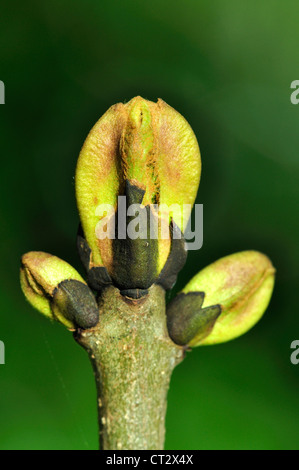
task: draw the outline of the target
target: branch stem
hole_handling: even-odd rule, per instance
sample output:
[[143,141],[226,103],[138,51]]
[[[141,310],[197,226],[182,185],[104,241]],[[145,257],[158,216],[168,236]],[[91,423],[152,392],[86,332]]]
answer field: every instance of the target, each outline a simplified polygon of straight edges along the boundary
[[174,368],[183,358],[183,349],[172,342],[169,338],[166,325],[165,302],[165,291],[156,284],[149,289],[149,294],[138,300],[130,300],[122,296],[115,287],[109,287],[104,291],[99,303],[100,321],[94,329],[77,332],[76,339],[88,352],[93,368],[97,385],[100,446],[102,450],[161,450],[164,446],[167,394],[171,375]]

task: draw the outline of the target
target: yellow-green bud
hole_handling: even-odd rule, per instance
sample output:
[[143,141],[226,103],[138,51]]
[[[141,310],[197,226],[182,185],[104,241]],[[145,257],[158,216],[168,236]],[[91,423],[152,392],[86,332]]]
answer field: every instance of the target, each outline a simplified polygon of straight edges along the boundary
[[199,272],[186,286],[182,292],[186,294],[193,292],[205,292],[203,307],[219,304],[221,308],[221,314],[216,321],[210,334],[203,339],[197,335],[189,342],[190,346],[208,345],[226,342],[243,334],[253,327],[260,319],[268,306],[274,286],[275,271],[270,260],[264,254],[254,251],[244,251],[220,259]]
[[[183,232],[188,221],[190,210],[195,200],[200,179],[201,167],[200,153],[195,135],[186,120],[176,111],[160,99],[155,103],[137,96],[125,104],[119,103],[111,107],[92,128],[83,146],[78,160],[76,172],[76,197],[86,244],[80,239],[79,250],[83,251],[84,263],[88,270],[104,267],[116,286],[122,289],[138,288],[146,290],[159,275],[166,263],[171,249],[171,239],[161,237],[155,242],[147,238],[142,241],[138,240],[122,241],[105,238],[99,239],[96,234],[96,228],[104,215],[97,210],[100,205],[109,205],[116,214],[118,207],[118,196],[126,195],[128,199],[135,199],[142,208],[154,204],[163,208],[157,215],[160,226],[166,224],[167,231],[171,220],[164,207],[171,207],[171,215],[174,223]],[[90,257],[86,262],[87,245],[90,249]],[[103,275],[103,271],[98,270],[96,274]],[[95,278],[95,270],[90,277]],[[146,216],[150,219],[150,210]],[[137,277],[139,285],[135,285]]]
[[88,328],[95,326],[98,321],[98,308],[94,297],[91,291],[83,279],[75,269],[67,263],[55,256],[42,252],[30,252],[22,256],[20,274],[21,286],[24,294],[31,305],[48,318],[57,320],[63,324],[69,329],[73,329],[77,327]]

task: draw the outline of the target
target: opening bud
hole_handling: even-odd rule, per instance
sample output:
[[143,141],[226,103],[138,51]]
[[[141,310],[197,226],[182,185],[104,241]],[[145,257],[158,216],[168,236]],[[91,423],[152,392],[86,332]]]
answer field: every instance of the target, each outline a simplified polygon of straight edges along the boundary
[[84,329],[94,327],[97,323],[99,318],[98,307],[92,292],[83,279],[75,269],[67,263],[55,256],[42,252],[30,252],[22,256],[20,277],[22,290],[25,296],[31,305],[48,318],[57,320],[68,328],[73,329],[79,327]]
[[255,325],[260,319],[268,306],[272,293],[274,285],[275,271],[269,258],[263,254],[255,251],[244,251],[220,259],[199,272],[186,286],[182,292],[186,294],[193,292],[205,292],[203,307],[219,304],[221,308],[221,314],[217,319],[210,334],[204,338],[195,337],[189,342],[190,346],[208,345],[226,342],[245,333]]

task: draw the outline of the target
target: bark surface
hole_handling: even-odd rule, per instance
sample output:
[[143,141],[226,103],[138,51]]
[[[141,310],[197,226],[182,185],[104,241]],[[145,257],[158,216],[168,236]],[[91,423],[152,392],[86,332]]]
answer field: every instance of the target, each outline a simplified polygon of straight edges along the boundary
[[99,303],[100,319],[98,325],[94,328],[76,333],[76,340],[87,350],[93,366],[97,386],[100,441],[100,447],[104,450],[161,450],[164,446],[167,393],[173,368],[183,359],[184,350],[172,342],[169,337],[166,325],[165,300],[165,291],[155,284],[149,290],[148,295],[138,300],[131,300],[122,296],[116,287],[110,287],[105,290]]

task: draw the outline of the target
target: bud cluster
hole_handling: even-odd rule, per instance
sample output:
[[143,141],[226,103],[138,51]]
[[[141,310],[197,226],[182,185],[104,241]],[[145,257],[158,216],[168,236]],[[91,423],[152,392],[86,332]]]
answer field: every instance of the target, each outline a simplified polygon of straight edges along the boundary
[[[185,264],[187,254],[184,234],[197,193],[201,171],[201,159],[196,137],[186,120],[176,111],[161,100],[156,103],[137,97],[125,104],[120,103],[111,107],[92,128],[80,152],[76,172],[76,198],[81,222],[77,237],[77,248],[87,276],[87,282],[67,263],[54,256],[40,252],[29,252],[22,257],[21,284],[24,294],[31,304],[47,317],[58,320],[70,329],[95,327],[100,320],[98,301],[106,288],[111,285],[118,289],[123,298],[136,302],[148,295],[151,285],[158,284],[165,290],[171,289],[175,283],[179,272]],[[170,338],[180,346],[197,346],[224,342],[239,336],[251,328],[262,316],[270,300],[274,283],[274,269],[267,256],[255,251],[245,251],[222,258],[199,272],[170,303],[167,308],[167,325]],[[164,207],[171,207],[171,211],[160,209]]]

